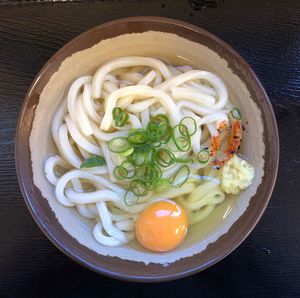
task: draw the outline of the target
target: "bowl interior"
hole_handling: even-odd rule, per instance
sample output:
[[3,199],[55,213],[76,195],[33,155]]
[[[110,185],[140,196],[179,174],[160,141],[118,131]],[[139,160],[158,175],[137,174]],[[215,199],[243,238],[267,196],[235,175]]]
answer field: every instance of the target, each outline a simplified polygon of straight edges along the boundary
[[[270,149],[268,137],[277,142],[276,125],[270,105],[262,88],[249,67],[230,47],[208,33],[192,26],[171,20],[151,18],[141,20],[135,18],[113,22],[96,28],[76,38],[59,51],[46,65],[28,93],[20,118],[16,148],[18,172],[21,184],[28,204],[36,220],[53,242],[75,259],[95,270],[121,278],[146,279],[164,279],[173,278],[204,268],[222,258],[237,246],[251,230],[266,206],[276,177],[278,149]],[[236,199],[230,198],[220,205],[208,219],[192,227],[184,244],[173,252],[162,254],[154,254],[141,249],[135,242],[121,248],[107,248],[96,243],[90,232],[91,224],[83,219],[73,210],[60,206],[55,199],[52,188],[45,179],[43,173],[43,165],[44,157],[55,150],[50,134],[50,125],[53,114],[60,99],[73,80],[83,74],[92,74],[99,65],[113,58],[128,55],[135,55],[160,57],[179,65],[191,65],[217,74],[224,80],[228,88],[231,101],[240,106],[245,118],[245,134],[241,151],[256,168],[256,176],[253,186]],[[21,156],[18,144],[22,139],[25,144],[26,154]],[[33,174],[31,168],[31,158],[33,163]],[[144,266],[150,262],[158,263]],[[30,144],[27,142],[30,134]],[[115,257],[105,257],[106,254]],[[252,196],[249,208],[247,207]]]

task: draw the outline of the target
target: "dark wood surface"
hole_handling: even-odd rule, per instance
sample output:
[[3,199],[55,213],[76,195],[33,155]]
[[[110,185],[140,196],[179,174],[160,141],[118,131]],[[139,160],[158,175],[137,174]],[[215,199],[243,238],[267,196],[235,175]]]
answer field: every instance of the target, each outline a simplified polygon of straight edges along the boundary
[[[43,3],[6,1],[0,4],[0,272],[0,297],[104,297],[198,297],[300,297],[300,111],[300,1],[281,1],[247,0],[201,1],[168,0],[162,1],[129,1],[107,1]],[[261,221],[242,245],[223,261],[203,272],[181,280],[153,285],[127,283],[100,276],[76,264],[54,247],[38,228],[31,217],[22,198],[17,181],[14,162],[14,140],[16,123],[24,96],[35,75],[46,61],[65,43],[80,33],[94,26],[117,18],[136,15],[157,15],[181,19],[202,27],[215,34],[234,47],[250,64],[262,82],[273,104],[279,127],[281,146],[281,156],[278,179],[271,201]],[[199,2],[212,4],[220,2],[215,8],[205,8],[197,10]]]

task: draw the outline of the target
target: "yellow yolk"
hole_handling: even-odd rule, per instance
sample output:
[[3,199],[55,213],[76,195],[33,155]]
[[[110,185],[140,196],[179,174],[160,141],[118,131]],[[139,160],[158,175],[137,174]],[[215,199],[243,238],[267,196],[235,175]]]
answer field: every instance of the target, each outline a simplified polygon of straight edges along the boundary
[[183,208],[174,202],[169,200],[162,200],[154,203],[143,211],[138,218],[135,224],[135,232],[138,242],[144,247],[152,251],[161,252],[169,251],[177,247],[185,238],[187,231],[188,223],[187,216]]

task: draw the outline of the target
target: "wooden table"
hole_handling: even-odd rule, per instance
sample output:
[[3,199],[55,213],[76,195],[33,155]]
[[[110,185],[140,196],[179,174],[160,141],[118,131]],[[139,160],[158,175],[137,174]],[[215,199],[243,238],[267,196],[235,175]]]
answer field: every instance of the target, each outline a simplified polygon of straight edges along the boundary
[[[172,0],[112,1],[76,1],[37,3],[30,1],[21,2],[5,1],[0,4],[0,196],[0,297],[89,297],[93,296],[102,297],[106,293],[106,297],[300,297],[300,109],[300,1],[278,1],[252,0],[196,1]],[[29,85],[40,68],[61,46],[80,33],[92,27],[110,20],[133,15],[157,15],[180,19],[197,25],[217,35],[235,48],[251,65],[265,87],[271,99],[277,117],[281,142],[281,158],[277,183],[270,203],[261,221],[243,244],[227,258],[206,271],[184,279],[162,284],[146,285],[121,282],[95,274],[72,261],[53,246],[37,227],[26,208],[19,189],[14,166],[14,143],[15,129],[19,111]],[[222,1],[216,8],[210,7],[197,10],[200,2],[210,5]]]

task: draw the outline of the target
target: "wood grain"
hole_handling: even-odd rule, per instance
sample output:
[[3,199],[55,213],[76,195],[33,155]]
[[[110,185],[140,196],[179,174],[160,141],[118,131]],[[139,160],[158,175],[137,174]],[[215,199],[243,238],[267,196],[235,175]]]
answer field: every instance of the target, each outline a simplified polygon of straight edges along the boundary
[[[188,1],[173,0],[159,1],[104,1],[52,3],[6,3],[0,7],[0,208],[0,297],[86,297],[103,295],[104,288],[110,297],[201,297],[300,297],[300,182],[300,96],[300,1],[267,1],[255,0],[251,1],[229,0],[222,1],[217,7],[194,10]],[[181,280],[158,285],[131,284],[117,281],[97,275],[81,267],[65,256],[50,243],[38,228],[31,217],[23,201],[17,182],[14,163],[14,140],[17,117],[25,94],[33,78],[45,62],[65,43],[80,33],[94,26],[110,20],[133,15],[157,15],[181,19],[202,27],[215,34],[233,46],[250,64],[262,82],[271,99],[277,117],[281,141],[281,159],[277,184],[269,206],[259,224],[243,244],[233,253],[220,263],[202,273]]]

